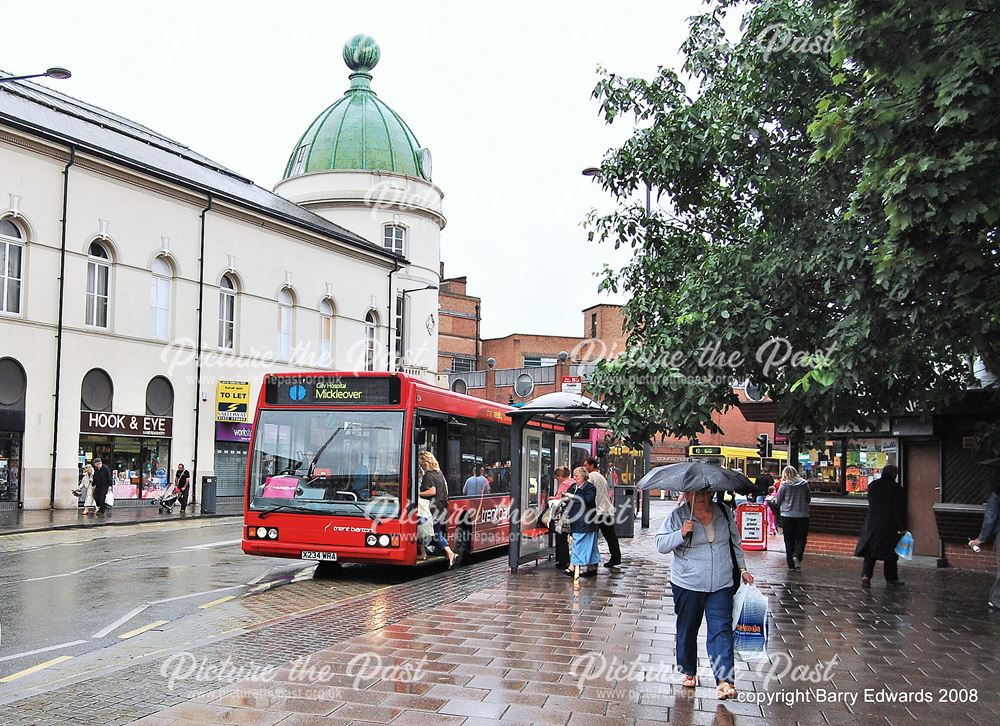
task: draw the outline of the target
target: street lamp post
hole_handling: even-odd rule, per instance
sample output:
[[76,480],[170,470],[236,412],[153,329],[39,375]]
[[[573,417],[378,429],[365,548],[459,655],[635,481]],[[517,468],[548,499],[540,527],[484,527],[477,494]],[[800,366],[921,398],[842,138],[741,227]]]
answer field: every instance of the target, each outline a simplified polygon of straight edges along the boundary
[[61,80],[71,78],[71,72],[65,68],[59,67],[52,67],[41,73],[17,76],[4,77],[0,77],[0,83],[43,77],[46,77]]
[[[650,509],[649,490],[641,492],[641,528],[646,529],[650,527]],[[651,467],[651,442],[647,440],[643,445],[643,474],[648,473]],[[645,209],[647,217],[651,214],[651,186],[647,181],[645,184]],[[583,176],[594,177],[600,173],[600,169],[596,167],[587,167],[582,172]]]

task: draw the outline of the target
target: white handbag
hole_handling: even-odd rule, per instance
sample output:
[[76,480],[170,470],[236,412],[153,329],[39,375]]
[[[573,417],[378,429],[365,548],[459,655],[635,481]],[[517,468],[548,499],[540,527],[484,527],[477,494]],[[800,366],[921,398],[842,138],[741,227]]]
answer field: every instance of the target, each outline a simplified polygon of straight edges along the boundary
[[106,495],[105,502],[106,506],[110,507],[114,507],[115,498],[114,494],[113,487],[109,487]]

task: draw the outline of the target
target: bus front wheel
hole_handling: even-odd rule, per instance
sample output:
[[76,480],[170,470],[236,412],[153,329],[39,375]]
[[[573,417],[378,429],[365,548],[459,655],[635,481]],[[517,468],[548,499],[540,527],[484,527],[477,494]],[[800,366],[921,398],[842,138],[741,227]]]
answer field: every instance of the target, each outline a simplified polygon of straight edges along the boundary
[[314,578],[321,579],[330,579],[339,575],[343,568],[342,563],[335,561],[319,561],[314,574]]

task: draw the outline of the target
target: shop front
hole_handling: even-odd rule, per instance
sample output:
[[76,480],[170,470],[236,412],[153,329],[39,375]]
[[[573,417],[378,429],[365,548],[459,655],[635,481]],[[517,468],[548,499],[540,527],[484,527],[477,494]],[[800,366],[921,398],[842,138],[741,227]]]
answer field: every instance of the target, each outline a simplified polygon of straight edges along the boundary
[[214,468],[218,497],[242,497],[243,495],[251,434],[251,423],[232,423],[216,422]]
[[22,500],[22,464],[23,438],[25,427],[25,397],[27,381],[25,371],[18,361],[6,357],[0,359],[0,511],[18,509]]
[[106,412],[82,411],[80,420],[79,463],[81,477],[85,465],[100,457],[112,472],[115,506],[139,505],[145,500],[154,500],[162,494],[169,482],[172,417],[122,414]]
[[216,495],[224,501],[242,500],[244,489],[249,448],[251,426],[249,422],[250,410],[251,387],[249,381],[224,380],[218,382],[216,391],[215,438],[214,469],[216,480]]

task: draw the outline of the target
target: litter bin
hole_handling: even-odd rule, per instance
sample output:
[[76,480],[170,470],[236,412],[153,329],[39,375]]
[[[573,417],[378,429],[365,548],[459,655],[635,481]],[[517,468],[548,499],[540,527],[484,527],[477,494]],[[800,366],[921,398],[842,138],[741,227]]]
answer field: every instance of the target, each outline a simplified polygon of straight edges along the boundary
[[212,476],[203,476],[201,487],[201,513],[206,514],[215,514],[216,510],[217,488],[216,477]]
[[635,486],[615,486],[614,490],[615,524],[615,533],[620,538],[634,538],[635,516]]

